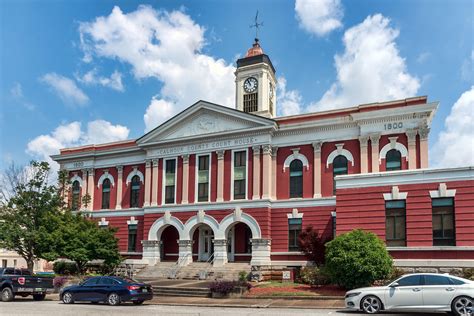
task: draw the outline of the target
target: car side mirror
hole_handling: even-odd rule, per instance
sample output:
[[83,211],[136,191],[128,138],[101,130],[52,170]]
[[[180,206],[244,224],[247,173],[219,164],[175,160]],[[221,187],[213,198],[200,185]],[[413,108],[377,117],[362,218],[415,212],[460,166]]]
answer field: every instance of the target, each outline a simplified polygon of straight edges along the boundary
[[399,286],[399,283],[395,282],[391,284],[390,283],[390,287],[394,288]]

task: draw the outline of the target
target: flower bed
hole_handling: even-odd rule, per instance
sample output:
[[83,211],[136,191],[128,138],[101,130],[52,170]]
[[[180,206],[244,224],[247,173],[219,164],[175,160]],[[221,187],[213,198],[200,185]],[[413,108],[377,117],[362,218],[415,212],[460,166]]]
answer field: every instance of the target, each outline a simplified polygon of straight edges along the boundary
[[246,296],[252,296],[256,297],[261,296],[328,296],[344,296],[345,290],[336,286],[332,285],[317,286],[312,286],[304,284],[293,283],[265,282],[252,287]]

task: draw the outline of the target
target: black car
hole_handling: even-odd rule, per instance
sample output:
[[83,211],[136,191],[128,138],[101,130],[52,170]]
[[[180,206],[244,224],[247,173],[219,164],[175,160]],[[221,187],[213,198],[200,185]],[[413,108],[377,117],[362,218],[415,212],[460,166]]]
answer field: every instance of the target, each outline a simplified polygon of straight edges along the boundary
[[134,305],[141,305],[146,300],[151,300],[153,297],[152,289],[151,285],[145,284],[129,278],[126,278],[107,276],[89,278],[78,285],[74,285],[63,288],[60,293],[60,298],[65,304],[69,304],[80,301],[87,301],[95,303],[101,302],[105,302],[112,306],[118,305],[122,302],[132,301]]

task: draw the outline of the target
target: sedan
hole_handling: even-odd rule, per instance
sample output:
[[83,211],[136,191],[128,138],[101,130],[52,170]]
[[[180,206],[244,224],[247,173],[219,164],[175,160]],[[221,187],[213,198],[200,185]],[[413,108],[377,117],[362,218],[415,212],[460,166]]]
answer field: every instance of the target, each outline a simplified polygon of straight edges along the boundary
[[384,310],[416,310],[426,312],[446,311],[459,315],[471,316],[474,315],[473,303],[474,291],[474,281],[469,280],[447,274],[439,274],[420,273],[405,275],[385,286],[362,288],[352,290],[347,292],[345,296],[345,305],[348,309],[365,311],[365,313],[374,314]]
[[134,305],[141,305],[146,300],[150,300],[153,298],[152,287],[148,285],[129,278],[103,276],[89,278],[78,285],[74,285],[63,288],[60,293],[60,299],[66,304],[71,304],[80,301],[87,301],[95,303],[104,302],[114,306],[118,305],[122,302],[132,301]]

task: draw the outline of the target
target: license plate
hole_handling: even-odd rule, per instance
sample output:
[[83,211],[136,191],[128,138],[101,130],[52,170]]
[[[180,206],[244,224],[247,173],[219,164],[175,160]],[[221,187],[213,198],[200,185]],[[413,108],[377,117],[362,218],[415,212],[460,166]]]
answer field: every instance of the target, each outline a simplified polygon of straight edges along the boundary
[[44,290],[41,288],[35,288],[35,292],[41,292]]
[[147,289],[143,289],[142,291],[143,293],[147,293],[149,291]]

